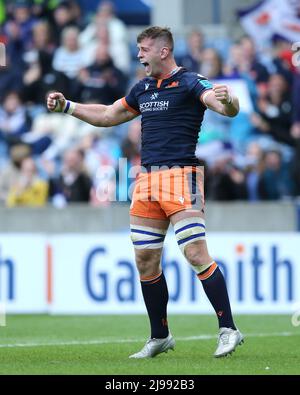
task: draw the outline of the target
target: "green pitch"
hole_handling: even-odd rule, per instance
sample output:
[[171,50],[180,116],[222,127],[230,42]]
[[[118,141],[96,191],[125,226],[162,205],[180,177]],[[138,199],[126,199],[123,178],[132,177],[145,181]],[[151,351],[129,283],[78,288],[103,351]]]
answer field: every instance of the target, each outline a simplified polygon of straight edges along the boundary
[[211,356],[215,350],[217,329],[215,316],[173,315],[169,317],[169,324],[177,343],[174,352],[170,351],[148,360],[136,360],[128,359],[129,355],[137,351],[143,346],[148,334],[148,318],[139,315],[125,316],[70,316],[20,315],[7,317],[7,327],[0,327],[0,374],[95,374],[102,375],[123,374],[127,375],[184,374],[200,375],[217,374],[252,374],[259,375],[286,374],[300,374],[300,327],[294,327],[291,323],[291,317],[287,315],[236,316],[236,323],[246,337],[244,345],[238,347],[234,355],[217,360]]

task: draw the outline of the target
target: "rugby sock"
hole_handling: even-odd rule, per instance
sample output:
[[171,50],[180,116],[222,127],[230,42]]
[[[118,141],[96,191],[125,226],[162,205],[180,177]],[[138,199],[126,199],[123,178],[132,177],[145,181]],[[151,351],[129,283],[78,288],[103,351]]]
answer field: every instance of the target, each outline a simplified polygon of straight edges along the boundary
[[233,320],[227,289],[224,277],[217,264],[214,261],[213,264],[205,270],[197,275],[197,276],[201,281],[205,292],[217,315],[219,323],[219,328],[223,327],[230,328],[236,330]]
[[167,284],[163,272],[151,278],[141,278],[141,284],[142,292],[144,300],[147,310],[150,322],[151,330],[151,338],[164,338],[168,336],[169,332],[167,318],[167,305],[169,296],[168,291]]

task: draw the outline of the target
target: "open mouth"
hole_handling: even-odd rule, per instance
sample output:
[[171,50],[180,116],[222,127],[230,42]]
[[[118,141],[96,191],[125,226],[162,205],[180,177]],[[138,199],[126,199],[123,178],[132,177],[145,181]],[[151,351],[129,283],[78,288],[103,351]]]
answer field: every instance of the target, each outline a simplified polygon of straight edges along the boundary
[[148,62],[143,62],[142,64],[145,68],[146,73],[149,73],[150,69],[150,66]]

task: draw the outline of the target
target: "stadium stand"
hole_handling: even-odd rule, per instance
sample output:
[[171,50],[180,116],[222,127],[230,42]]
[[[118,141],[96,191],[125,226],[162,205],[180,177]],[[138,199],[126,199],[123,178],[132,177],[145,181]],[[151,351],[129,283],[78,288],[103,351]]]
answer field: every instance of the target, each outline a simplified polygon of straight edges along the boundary
[[[40,178],[46,183],[48,195],[45,199],[54,204],[67,204],[74,201],[84,201],[94,205],[100,204],[97,192],[100,171],[106,164],[115,169],[116,175],[120,173],[119,157],[126,157],[129,167],[138,164],[140,139],[139,134],[139,121],[105,130],[86,125],[68,116],[46,113],[45,96],[52,90],[61,91],[73,101],[110,103],[125,95],[134,82],[143,76],[143,71],[137,63],[135,45],[129,33],[130,27],[116,16],[116,11],[108,1],[100,3],[92,14],[85,11],[81,3],[74,0],[66,1],[19,1],[1,3],[0,24],[0,41],[6,46],[6,67],[0,67],[0,177],[2,185],[11,172],[17,180],[22,176],[22,161],[15,167],[13,158],[20,152],[34,161]],[[254,201],[265,200],[293,200],[300,196],[300,112],[299,99],[300,71],[292,63],[291,43],[279,38],[272,43],[267,57],[261,55],[252,39],[245,35],[228,43],[228,38],[217,45],[200,28],[194,28],[187,34],[177,35],[179,52],[177,58],[178,64],[205,75],[213,81],[225,81],[240,93],[241,100],[241,112],[236,118],[228,119],[207,110],[196,153],[206,168],[206,199],[231,201],[236,200]],[[76,184],[76,193],[59,203],[55,191],[58,187],[57,181],[63,177],[66,157],[77,152],[82,159],[83,181]],[[12,205],[11,186],[1,186],[0,204]],[[115,187],[120,195],[129,197],[126,190],[128,183],[122,182]],[[21,200],[14,199],[14,205],[23,204]]]

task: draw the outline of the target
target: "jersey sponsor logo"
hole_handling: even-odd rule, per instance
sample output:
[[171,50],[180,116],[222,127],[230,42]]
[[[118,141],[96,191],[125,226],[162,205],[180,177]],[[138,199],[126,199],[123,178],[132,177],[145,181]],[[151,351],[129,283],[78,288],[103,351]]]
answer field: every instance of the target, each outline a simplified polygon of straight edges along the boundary
[[151,100],[154,100],[158,98],[159,94],[160,93],[154,92],[156,93],[153,93],[150,97]]
[[179,86],[179,81],[173,81],[173,82],[166,86],[166,88],[174,88]]
[[139,104],[139,109],[141,113],[145,112],[156,111],[164,111],[168,110],[169,105],[169,101],[162,100],[160,101],[150,101],[142,103]]
[[148,89],[150,85],[149,83],[145,83],[145,90],[149,90]]
[[213,86],[211,82],[207,80],[204,80],[198,79],[198,81],[204,88],[209,89],[213,88]]

